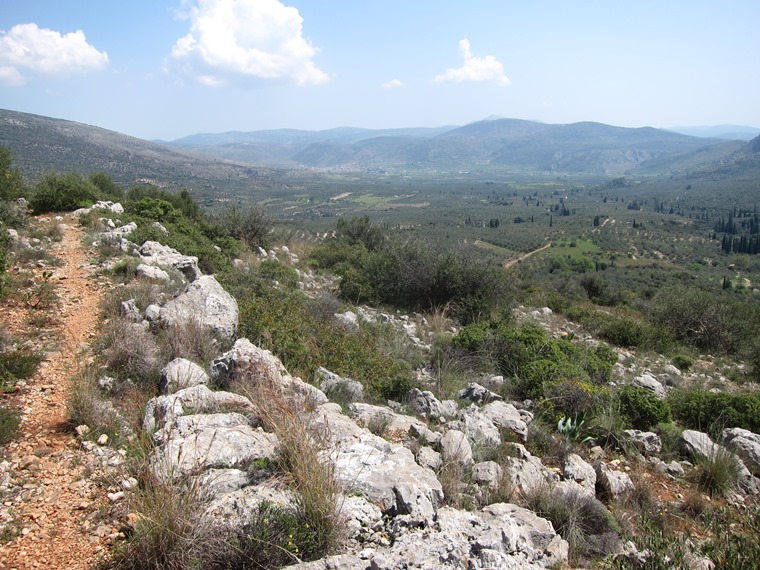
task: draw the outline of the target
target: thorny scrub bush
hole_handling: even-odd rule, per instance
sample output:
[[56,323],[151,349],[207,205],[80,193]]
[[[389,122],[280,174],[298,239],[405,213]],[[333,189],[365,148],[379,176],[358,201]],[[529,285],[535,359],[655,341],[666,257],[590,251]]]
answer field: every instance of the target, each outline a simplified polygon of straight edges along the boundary
[[133,529],[127,540],[116,548],[111,559],[101,564],[100,570],[192,570],[198,568],[209,568],[208,560],[224,560],[231,556],[230,546],[222,533],[205,523],[202,515],[202,504],[197,486],[192,481],[165,483],[144,473],[140,487],[132,496],[131,511],[138,514]]
[[116,318],[106,322],[103,326],[99,345],[97,350],[107,368],[110,373],[123,380],[129,379],[136,384],[148,386],[158,386],[160,370],[159,348],[154,336],[139,323],[134,323],[122,318]]
[[516,326],[504,321],[490,321],[470,325],[462,329],[452,342],[496,366],[499,372],[514,381],[505,384],[517,399],[536,398],[543,394],[545,384],[562,379],[570,378],[602,385],[608,380],[613,365],[616,361],[616,354],[607,346],[602,344],[592,347],[566,339],[551,339],[540,326],[528,324]]
[[20,423],[20,415],[17,411],[3,405],[4,406],[0,406],[0,446],[5,445],[13,440],[17,434]]
[[722,447],[716,447],[709,456],[698,459],[693,474],[694,479],[700,488],[711,495],[716,496],[725,496],[735,489],[739,481],[741,473],[741,463],[737,456],[730,451]]
[[[253,403],[257,414],[266,429],[276,434],[279,441],[277,460],[295,497],[293,514],[298,522],[300,544],[299,549],[308,547],[308,551],[302,553],[305,559],[315,559],[335,550],[342,541],[344,533],[339,501],[343,492],[334,472],[334,466],[322,452],[327,447],[329,440],[329,426],[309,423],[303,416],[304,406],[310,406],[309,402],[291,394],[284,394],[282,389],[263,365],[253,365],[247,369],[238,371],[233,389],[249,398]],[[287,550],[289,545],[278,545]]]
[[617,394],[619,408],[622,414],[627,418],[634,429],[646,431],[660,423],[668,423],[672,420],[670,405],[665,401],[660,400],[650,391],[640,387],[629,385],[622,388]]
[[13,391],[17,380],[25,380],[29,378],[34,374],[42,359],[42,354],[34,351],[24,350],[0,351],[0,390],[5,391]]
[[545,486],[535,488],[523,498],[527,508],[552,522],[556,532],[569,543],[571,561],[580,562],[594,552],[598,537],[612,533],[616,535],[620,529],[613,517],[604,505],[594,497],[579,491],[562,490]]
[[758,434],[760,430],[760,393],[754,392],[742,394],[714,393],[696,389],[670,391],[668,401],[671,407],[674,419],[689,429],[704,431],[714,436],[718,435],[725,426],[745,428]]

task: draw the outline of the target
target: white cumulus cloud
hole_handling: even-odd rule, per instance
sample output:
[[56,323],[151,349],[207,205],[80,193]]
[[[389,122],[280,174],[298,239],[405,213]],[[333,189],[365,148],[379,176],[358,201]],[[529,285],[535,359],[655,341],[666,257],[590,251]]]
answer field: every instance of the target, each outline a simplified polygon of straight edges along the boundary
[[23,85],[26,81],[23,70],[43,75],[61,76],[98,70],[106,67],[109,60],[106,51],[99,51],[87,42],[85,35],[81,30],[65,34],[45,28],[40,28],[34,23],[14,25],[9,31],[0,31],[0,82],[13,86]]
[[190,32],[175,42],[172,51],[172,57],[185,65],[185,70],[201,83],[207,85],[221,85],[237,78],[255,78],[267,80],[290,80],[299,85],[321,84],[329,80],[328,75],[317,67],[313,60],[318,50],[303,36],[302,27],[303,19],[296,8],[287,6],[276,0],[196,0],[187,14],[191,23]]
[[404,86],[403,82],[397,79],[393,79],[382,84],[381,85],[382,88],[387,89],[399,88]]
[[473,55],[469,40],[465,38],[459,41],[459,47],[465,63],[459,68],[452,68],[446,69],[444,73],[440,74],[435,77],[435,82],[455,82],[478,81],[494,81],[502,85],[509,85],[510,81],[505,74],[502,63],[492,55],[488,55],[484,57],[477,57]]

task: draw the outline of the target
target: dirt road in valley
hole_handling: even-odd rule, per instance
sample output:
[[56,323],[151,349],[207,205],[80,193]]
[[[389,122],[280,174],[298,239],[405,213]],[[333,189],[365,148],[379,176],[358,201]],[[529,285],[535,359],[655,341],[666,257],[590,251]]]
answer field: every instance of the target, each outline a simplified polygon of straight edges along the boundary
[[503,267],[506,270],[536,254],[550,247],[553,244],[549,243],[539,248],[527,253],[517,258],[509,259],[504,262]]

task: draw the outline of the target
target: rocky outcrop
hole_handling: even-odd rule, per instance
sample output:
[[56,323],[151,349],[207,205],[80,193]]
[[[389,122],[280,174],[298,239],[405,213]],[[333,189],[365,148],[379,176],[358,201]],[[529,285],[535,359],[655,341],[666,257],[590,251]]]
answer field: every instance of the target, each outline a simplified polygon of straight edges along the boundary
[[232,349],[215,359],[211,366],[211,379],[213,384],[222,388],[226,388],[238,377],[248,376],[254,383],[263,381],[269,387],[278,391],[289,400],[299,400],[294,405],[302,407],[306,404],[313,406],[325,403],[329,400],[322,391],[296,377],[292,377],[287,371],[280,360],[269,351],[256,346],[247,339],[243,338],[236,341]]
[[236,335],[238,323],[238,306],[236,300],[228,293],[222,287],[212,275],[199,277],[191,283],[186,291],[165,304],[162,308],[160,314],[160,321],[169,326],[183,324],[189,322],[195,322],[211,330],[220,337],[232,340]]
[[722,434],[722,444],[735,453],[742,459],[749,470],[754,476],[760,476],[760,435],[745,429],[739,428],[726,428]]
[[598,494],[605,499],[620,499],[635,489],[632,481],[627,473],[610,468],[607,464],[600,461],[595,464]]
[[432,470],[418,465],[411,451],[401,445],[391,443],[361,427],[342,413],[338,404],[329,403],[319,406],[310,416],[310,420],[315,428],[329,434],[329,456],[335,467],[336,475],[350,493],[358,493],[379,507],[384,513],[409,515],[418,522],[429,521],[433,517],[443,498],[442,486]]
[[466,399],[478,404],[483,404],[504,399],[500,395],[495,393],[481,385],[475,382],[470,382],[464,389],[460,390],[458,394],[461,399]]
[[693,430],[684,430],[681,435],[680,439],[682,447],[687,454],[700,461],[707,460],[712,460],[721,455],[732,459],[736,462],[739,473],[739,486],[742,491],[749,494],[756,494],[760,492],[760,481],[755,477],[752,474],[739,456],[724,447],[713,442],[707,434]]
[[146,241],[139,249],[137,254],[143,264],[154,266],[169,266],[179,270],[191,283],[203,275],[198,267],[198,259],[194,256],[187,256],[180,253],[177,250],[154,241]]
[[362,401],[364,393],[363,385],[359,382],[350,378],[344,378],[330,371],[323,367],[319,367],[317,371],[317,375],[321,380],[320,389],[327,394],[337,394],[341,397],[351,402]]
[[494,425],[500,428],[519,436],[523,442],[527,441],[528,431],[528,423],[524,415],[520,413],[514,405],[503,401],[496,401],[490,403],[483,407],[482,412]]
[[454,416],[457,411],[457,406],[455,402],[451,401],[440,402],[431,391],[423,391],[415,388],[410,390],[406,397],[408,407],[416,414],[422,417],[434,420]]

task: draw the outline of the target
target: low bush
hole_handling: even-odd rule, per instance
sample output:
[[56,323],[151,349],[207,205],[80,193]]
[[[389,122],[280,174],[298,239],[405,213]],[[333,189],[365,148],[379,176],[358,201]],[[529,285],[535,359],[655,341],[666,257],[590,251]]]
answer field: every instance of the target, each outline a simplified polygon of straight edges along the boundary
[[20,423],[20,415],[17,411],[4,406],[0,406],[0,446],[5,445],[13,440],[17,434]]
[[0,389],[4,391],[12,391],[15,385],[18,380],[25,380],[31,377],[37,369],[42,359],[42,354],[35,351],[23,350],[15,350],[17,351],[0,352]]
[[[253,403],[265,428],[276,434],[279,442],[277,463],[295,497],[292,510],[264,504],[259,510],[258,516],[239,538],[252,549],[246,555],[255,556],[265,568],[275,568],[267,557],[282,564],[295,561],[294,556],[303,560],[313,560],[334,551],[342,540],[344,531],[340,515],[341,487],[335,475],[333,462],[321,452],[328,447],[327,426],[309,424],[304,420],[300,405],[295,405],[288,399],[292,394],[283,394],[280,387],[274,384],[265,370],[247,369],[239,371],[233,389],[248,397]],[[269,552],[270,547],[280,552],[273,552]]]
[[508,385],[517,399],[536,398],[543,396],[545,386],[560,380],[572,379],[583,382],[601,384],[607,381],[616,358],[614,352],[607,346],[602,344],[592,347],[566,339],[551,339],[540,326],[530,324],[518,326],[502,321],[491,321],[468,325],[453,339],[453,343],[481,357],[484,362],[489,362],[505,376],[514,379]]
[[223,539],[223,534],[204,524],[198,490],[194,485],[178,481],[164,483],[143,473],[140,489],[134,493],[130,507],[137,516],[133,530],[127,539],[115,548],[112,556],[101,564],[101,570],[190,570],[196,568],[210,568],[209,561],[227,560],[232,554],[230,545]]
[[660,423],[669,423],[672,419],[670,405],[665,401],[658,399],[652,392],[640,387],[628,385],[622,388],[617,394],[620,411],[627,418],[634,429],[646,431]]
[[753,392],[742,394],[714,393],[696,389],[674,390],[669,393],[668,400],[675,420],[690,429],[705,431],[713,435],[718,435],[724,427],[740,427],[760,434],[760,394]]
[[743,570],[757,567],[760,560],[760,508],[755,504],[738,511],[731,507],[724,507],[716,511],[709,517],[708,522],[710,533],[703,547],[704,554],[714,562],[716,568],[723,570]]
[[580,562],[587,556],[593,553],[595,542],[592,537],[613,533],[617,534],[620,529],[613,517],[604,505],[594,497],[579,491],[564,491],[550,488],[551,487],[538,487],[524,497],[526,507],[533,511],[538,515],[551,521],[556,532],[569,543],[570,549],[569,556],[571,561]]
[[742,465],[736,455],[720,446],[709,456],[698,459],[693,475],[696,482],[703,490],[711,495],[723,497],[727,495],[736,488],[740,477]]
[[694,363],[694,359],[688,356],[681,354],[676,354],[672,359],[673,365],[683,372],[687,371]]
[[141,325],[122,318],[116,318],[111,320],[104,325],[98,349],[105,365],[110,373],[123,380],[129,379],[138,385],[149,386],[158,386],[159,375],[161,366],[159,348],[155,337]]

